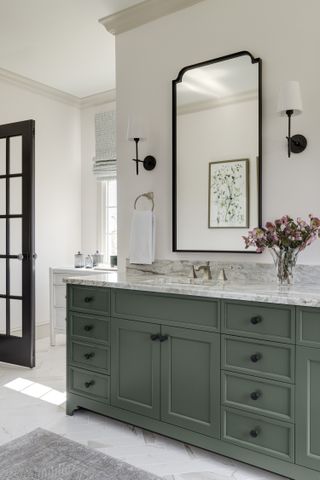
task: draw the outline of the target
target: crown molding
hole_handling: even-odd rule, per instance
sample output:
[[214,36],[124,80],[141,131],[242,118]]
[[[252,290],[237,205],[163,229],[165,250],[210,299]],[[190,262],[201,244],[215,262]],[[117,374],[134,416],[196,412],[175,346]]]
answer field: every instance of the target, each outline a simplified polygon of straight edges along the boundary
[[39,82],[20,75],[0,67],[0,80],[30,91],[33,93],[61,102],[68,105],[80,108],[86,108],[106,103],[114,102],[116,98],[115,90],[111,90],[80,98],[80,97],[67,93]]
[[34,93],[42,95],[52,99],[57,100],[63,103],[74,106],[79,106],[79,99],[78,97],[46,85],[40,82],[33,80],[10,71],[2,68],[0,68],[0,80],[5,81],[9,83],[26,89]]
[[80,108],[83,108],[82,109],[100,105],[107,103],[112,103],[116,101],[116,90],[114,89],[112,90],[106,91],[92,95],[80,98],[79,100],[80,102]]
[[182,9],[183,9],[194,5],[204,0],[146,0],[142,2],[103,18],[98,21],[105,26],[108,32],[115,35],[128,31],[144,24],[155,20],[159,18],[170,14]]

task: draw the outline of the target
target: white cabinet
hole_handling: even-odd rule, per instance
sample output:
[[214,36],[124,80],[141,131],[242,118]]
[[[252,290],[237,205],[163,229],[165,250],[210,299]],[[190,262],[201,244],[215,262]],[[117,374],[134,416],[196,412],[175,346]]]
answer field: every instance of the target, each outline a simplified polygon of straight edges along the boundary
[[68,267],[63,268],[50,268],[49,272],[50,278],[50,342],[53,347],[56,343],[56,333],[66,333],[66,286],[63,280],[64,278],[78,276],[85,276],[102,273],[110,271],[115,271],[115,269],[107,269],[103,270],[99,268],[100,270]]

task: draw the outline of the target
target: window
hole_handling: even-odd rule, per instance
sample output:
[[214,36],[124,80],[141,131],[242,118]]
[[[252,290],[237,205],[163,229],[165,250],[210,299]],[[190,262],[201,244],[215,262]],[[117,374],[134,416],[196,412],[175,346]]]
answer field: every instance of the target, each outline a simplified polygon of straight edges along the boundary
[[117,182],[116,177],[111,177],[101,182],[101,216],[101,249],[105,256],[105,260],[107,264],[110,264],[110,256],[117,255]]

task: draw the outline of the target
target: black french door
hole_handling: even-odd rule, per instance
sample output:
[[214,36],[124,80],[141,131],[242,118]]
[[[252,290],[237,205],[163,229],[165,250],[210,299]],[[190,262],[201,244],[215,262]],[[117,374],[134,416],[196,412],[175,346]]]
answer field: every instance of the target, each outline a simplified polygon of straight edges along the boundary
[[35,284],[34,277],[36,256],[34,252],[34,144],[35,124],[34,120],[29,120],[0,126],[0,361],[34,368],[35,362]]

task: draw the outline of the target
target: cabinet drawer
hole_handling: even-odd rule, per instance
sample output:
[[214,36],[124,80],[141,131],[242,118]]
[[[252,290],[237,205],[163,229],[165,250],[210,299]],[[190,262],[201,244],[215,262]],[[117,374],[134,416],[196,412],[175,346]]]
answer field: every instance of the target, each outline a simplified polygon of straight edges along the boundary
[[255,340],[247,340],[237,337],[222,335],[222,368],[225,369],[254,375],[292,383],[294,382],[294,347],[290,345],[280,344],[272,342],[262,342]]
[[297,308],[297,343],[301,345],[312,347],[320,348],[320,309],[314,308]]
[[110,289],[105,288],[101,287],[93,287],[75,286],[71,285],[73,286],[69,286],[68,294],[68,305],[70,309],[74,310],[100,314],[109,315],[110,311]]
[[70,346],[70,351],[69,358],[71,363],[78,366],[83,367],[89,370],[96,370],[108,374],[110,373],[110,350],[108,346],[102,346],[94,345],[86,343],[71,341]]
[[54,302],[54,307],[66,308],[66,288],[63,284],[63,286],[54,286],[53,294]]
[[110,403],[110,385],[109,376],[96,373],[71,367],[69,370],[69,383],[70,391],[77,394],[105,403]]
[[222,372],[222,403],[226,406],[245,409],[250,412],[286,421],[293,422],[294,418],[294,387],[290,385],[269,380],[265,380],[250,376],[227,372]]
[[223,409],[222,414],[222,439],[240,446],[254,450],[264,454],[276,457],[288,461],[293,462],[294,448],[294,430],[292,425],[274,420],[270,420],[254,415],[247,414],[233,409]]
[[258,338],[268,340],[295,343],[295,311],[294,307],[286,306],[280,306],[238,302],[230,301],[224,301],[222,308],[223,317],[222,322],[222,332],[238,335],[242,335],[247,337]]
[[182,324],[192,325],[201,329],[201,326],[215,330],[219,329],[219,302],[215,300],[198,297],[194,297],[183,295],[164,295],[147,292],[141,292],[121,289],[117,290],[112,289],[112,317],[125,318],[136,320],[155,321],[169,322],[178,326]]
[[110,322],[108,318],[83,314],[74,312],[69,312],[68,319],[70,323],[70,332],[72,336],[80,339],[87,340],[91,340],[100,343],[109,343],[110,339]]

